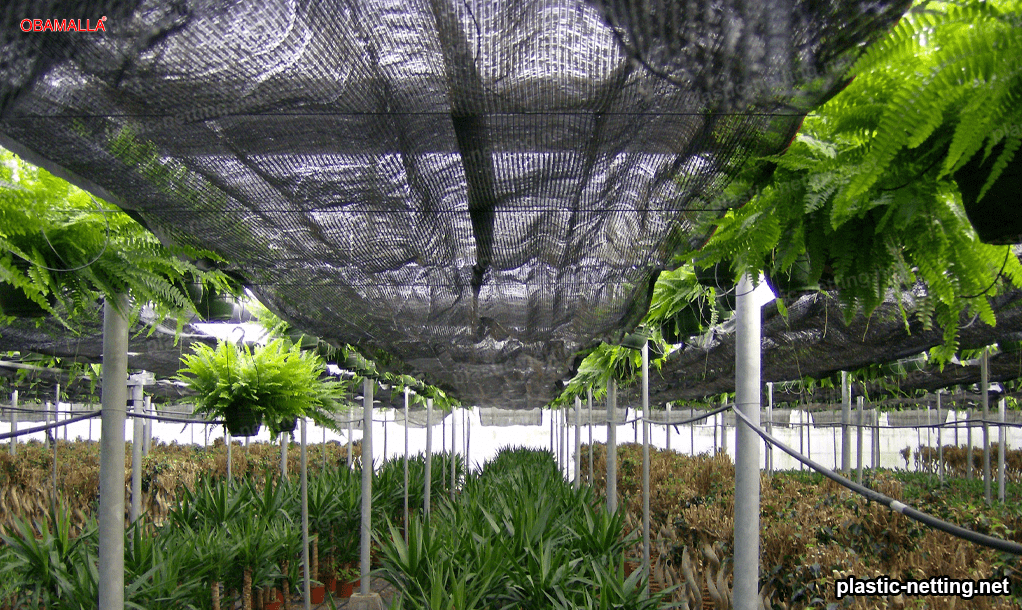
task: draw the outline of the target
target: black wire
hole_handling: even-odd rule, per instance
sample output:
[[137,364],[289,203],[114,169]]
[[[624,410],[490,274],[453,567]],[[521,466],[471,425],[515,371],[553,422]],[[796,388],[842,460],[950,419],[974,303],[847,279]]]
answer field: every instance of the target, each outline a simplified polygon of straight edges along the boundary
[[960,296],[959,299],[968,299],[975,298],[986,295],[996,284],[1005,270],[1009,254],[1011,254],[1011,248],[1006,248],[1005,258],[1002,264],[1002,267],[993,281],[987,288],[980,293],[970,296]]
[[1022,555],[1022,544],[982,534],[942,520],[906,505],[901,502],[852,481],[817,463],[774,438],[753,422],[740,409],[734,408],[736,415],[767,442],[777,447],[797,460],[852,491],[872,501],[876,502],[932,528],[938,529],[962,539],[991,548],[1016,555]]
[[58,427],[81,421],[95,417],[101,414],[101,410],[96,410],[82,415],[57,422],[11,432],[0,434],[0,440],[4,440],[28,434],[45,431]]
[[[696,422],[706,419],[712,416],[732,408],[731,404],[726,405],[696,417],[693,417],[689,419],[677,422],[657,422],[652,420],[648,420],[650,423],[667,425],[672,426],[678,426]],[[644,418],[636,418],[639,419],[646,419]]]

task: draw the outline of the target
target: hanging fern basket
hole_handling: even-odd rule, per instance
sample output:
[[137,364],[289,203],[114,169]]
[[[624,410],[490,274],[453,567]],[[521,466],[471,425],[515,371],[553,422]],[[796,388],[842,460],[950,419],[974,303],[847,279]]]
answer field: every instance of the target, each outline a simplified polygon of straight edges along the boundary
[[235,403],[224,409],[223,414],[224,426],[232,436],[246,437],[250,436],[254,436],[258,434],[262,425],[262,414],[254,409],[251,404],[241,403]]
[[[0,282],[0,310],[5,315],[23,318],[45,317],[48,313],[41,305],[30,299],[20,288],[6,282]],[[47,299],[51,306],[55,304],[55,298],[50,294]]]
[[198,313],[207,321],[228,321],[232,319],[234,315],[234,300],[211,291],[206,290],[203,295],[197,306]]
[[[43,317],[49,314],[47,310],[38,303],[29,298],[21,288],[7,282],[0,282],[0,310],[4,315],[25,318]],[[30,263],[20,260],[15,260],[13,266],[23,273],[27,273]],[[55,294],[49,293],[46,299],[51,308],[56,302]]]
[[281,420],[279,424],[279,432],[282,433],[291,434],[295,431],[297,424],[297,418],[291,417],[293,418],[286,418]]
[[706,301],[700,299],[698,303],[694,302],[685,307],[661,325],[661,334],[669,344],[677,344],[682,343],[691,336],[701,333],[703,326],[708,324],[711,319],[712,313]]
[[953,175],[960,190],[967,217],[982,241],[986,243],[1003,245],[1012,245],[1022,241],[1022,214],[1019,214],[1019,195],[1022,190],[1022,154],[1016,154],[981,200],[979,196],[993,166],[1003,149],[1003,145],[995,146],[989,157],[984,160],[982,151],[976,154],[960,169]]

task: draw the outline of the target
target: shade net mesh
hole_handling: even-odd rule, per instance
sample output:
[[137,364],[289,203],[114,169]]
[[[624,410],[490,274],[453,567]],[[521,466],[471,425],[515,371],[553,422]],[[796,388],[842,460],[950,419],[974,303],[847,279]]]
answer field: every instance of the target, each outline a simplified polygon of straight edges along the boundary
[[[431,0],[153,2],[8,2],[0,13],[0,143],[137,215],[163,239],[217,251],[265,304],[306,332],[393,355],[387,366],[453,391],[467,404],[538,408],[554,397],[576,351],[599,340],[616,340],[639,321],[648,304],[651,284],[678,248],[698,246],[708,237],[708,223],[722,213],[711,202],[748,157],[783,150],[806,112],[832,92],[864,41],[878,34],[905,10],[905,2],[819,0],[630,2]],[[92,28],[105,15],[102,32],[22,32],[23,19],[79,19]]]
[[[872,365],[914,358],[944,341],[943,329],[936,325],[926,328],[914,312],[925,288],[918,284],[913,291],[901,293],[901,304],[893,293],[869,316],[858,314],[846,325],[843,320],[844,312],[834,292],[809,293],[788,304],[786,317],[779,314],[773,302],[762,309],[762,350],[761,375],[764,382],[773,382],[774,403],[817,401],[841,402],[840,386],[809,391],[796,381],[809,377],[818,379]],[[731,320],[669,355],[660,371],[651,373],[650,400],[653,405],[675,400],[694,400],[735,390],[735,322]],[[959,321],[959,342],[962,349],[978,349],[998,343],[1003,346],[989,358],[988,372],[991,383],[1022,378],[1022,352],[1018,346],[1022,336],[1022,290],[1010,289],[990,300],[998,323],[992,327],[963,312]],[[979,361],[946,363],[943,367],[933,363],[872,381],[856,382],[856,392],[879,396],[978,384],[982,376]],[[619,390],[619,404],[636,404],[641,400],[637,384]]]

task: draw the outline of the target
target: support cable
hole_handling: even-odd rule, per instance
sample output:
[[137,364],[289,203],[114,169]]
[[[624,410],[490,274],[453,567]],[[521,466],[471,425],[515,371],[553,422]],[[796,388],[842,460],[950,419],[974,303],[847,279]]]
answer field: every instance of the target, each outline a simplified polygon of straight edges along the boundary
[[894,511],[920,522],[929,527],[941,530],[956,537],[1000,551],[1022,556],[1022,544],[982,534],[945,521],[911,507],[901,502],[852,481],[804,456],[773,437],[759,426],[753,423],[739,409],[734,408],[736,415],[748,426],[757,433],[767,442],[777,447],[797,460],[832,480],[867,499],[883,505]]

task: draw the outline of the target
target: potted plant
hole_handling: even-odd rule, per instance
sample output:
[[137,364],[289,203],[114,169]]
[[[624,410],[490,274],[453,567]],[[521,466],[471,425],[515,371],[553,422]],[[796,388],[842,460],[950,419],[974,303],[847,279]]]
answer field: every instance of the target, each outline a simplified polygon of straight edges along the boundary
[[337,567],[336,578],[338,585],[338,593],[341,598],[347,598],[353,595],[355,587],[360,585],[360,570],[352,564],[345,564]]
[[220,341],[215,348],[197,343],[193,353],[182,357],[183,366],[177,377],[198,393],[194,413],[222,420],[232,435],[243,436],[255,434],[262,423],[267,425],[274,440],[282,432],[293,431],[298,417],[310,417],[320,425],[334,427],[332,415],[338,408],[342,383],[332,380],[321,380],[326,365],[315,352],[307,351],[279,339],[264,346],[248,347]]

